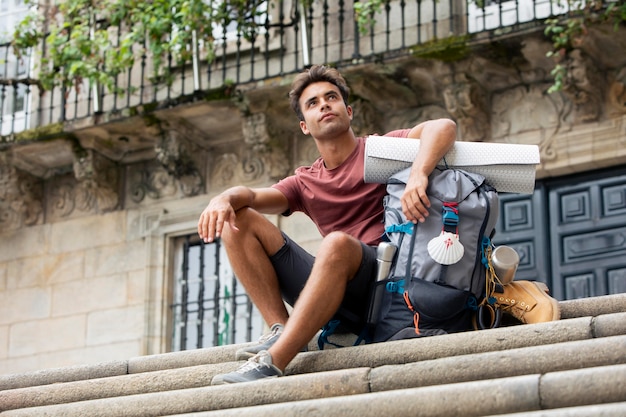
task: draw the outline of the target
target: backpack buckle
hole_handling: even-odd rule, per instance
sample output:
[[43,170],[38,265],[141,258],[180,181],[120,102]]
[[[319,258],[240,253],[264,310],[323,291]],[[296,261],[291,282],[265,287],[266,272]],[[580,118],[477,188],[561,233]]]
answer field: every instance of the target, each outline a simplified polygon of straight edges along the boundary
[[400,280],[396,282],[388,282],[385,287],[388,292],[392,293],[396,293],[403,294],[404,292],[404,286],[405,282],[404,280]]

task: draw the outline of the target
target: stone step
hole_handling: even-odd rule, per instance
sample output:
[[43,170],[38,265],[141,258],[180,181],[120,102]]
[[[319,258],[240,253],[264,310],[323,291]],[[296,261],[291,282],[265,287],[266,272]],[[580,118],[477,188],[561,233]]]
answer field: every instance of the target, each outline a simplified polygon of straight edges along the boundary
[[[18,374],[0,375],[0,391],[10,389],[108,377],[147,372],[214,364],[231,361],[234,356],[236,349],[249,344],[222,346],[136,357],[128,359],[95,364],[56,368]],[[559,302],[562,319],[568,319],[580,317],[591,317],[613,313],[626,312],[626,293],[613,295],[565,301]],[[350,336],[345,338],[338,337],[343,344],[348,344],[354,339]],[[521,338],[512,338],[510,344],[523,343]],[[317,349],[316,343],[311,343],[308,349],[313,350]],[[593,326],[590,331],[604,331]]]
[[328,398],[305,400],[288,403],[265,404],[260,406],[172,415],[168,417],[230,417],[274,417],[278,415],[300,416],[385,417],[403,417],[417,415],[421,417],[439,417],[458,416],[469,417],[516,413],[550,409],[560,416],[560,410],[567,407],[619,403],[612,408],[613,412],[620,408],[623,416],[626,393],[623,387],[626,382],[626,365],[607,366],[485,380],[468,383],[458,383]]
[[[371,366],[347,367],[329,371],[309,369],[307,373],[279,379],[289,381],[290,385],[281,391],[282,396],[288,395],[289,401],[297,400],[303,388],[315,385],[325,386],[334,378],[349,380],[357,384],[350,389],[351,394],[383,391],[473,381],[564,370],[626,363],[626,331],[622,335],[561,342],[520,348],[471,353],[414,361],[408,360],[400,364]],[[171,392],[208,386],[214,374],[225,371],[223,364],[235,369],[238,363],[231,362],[123,376],[0,391],[0,410],[23,409],[107,398],[116,401],[122,401],[121,397],[132,397],[127,401],[137,401],[141,394]],[[347,348],[339,350],[358,357],[372,356],[386,357],[388,346],[403,345],[411,349],[421,349],[420,342],[427,339],[408,340],[376,345],[380,348],[365,354],[365,346]],[[226,386],[228,394],[222,393],[213,405],[226,408],[231,408],[234,401],[243,399],[240,385]],[[626,318],[625,314],[615,314],[623,324]],[[361,378],[351,377],[356,369]],[[298,358],[312,355],[314,353],[302,353]],[[350,388],[346,381],[342,389]],[[127,410],[127,416],[136,415]],[[265,395],[269,397],[273,388]],[[535,327],[539,325],[530,325],[524,327]],[[437,336],[444,339],[449,336]],[[368,362],[377,362],[370,358]],[[337,395],[339,391],[328,395]]]
[[[179,368],[232,361],[236,350],[251,343],[246,344],[222,346],[136,357],[125,360],[113,361],[95,364],[56,368],[18,374],[0,375],[0,391],[10,389],[91,379]],[[594,297],[559,302],[562,320],[578,317],[595,316],[613,313],[626,312],[626,293]],[[310,350],[316,350],[316,343],[309,344]]]
[[[496,329],[304,353],[298,355],[286,370],[288,377],[251,384],[221,387],[208,386],[213,375],[235,369],[241,364],[232,361],[237,345],[141,357],[95,365],[64,368],[0,377],[0,416],[38,415],[145,416],[186,413],[207,410],[254,407],[269,402],[287,402],[291,404],[335,396],[372,395],[381,392],[451,385],[502,378],[563,372],[575,368],[603,367],[610,374],[612,366],[626,363],[626,294],[560,302],[563,320],[541,324],[505,327]],[[117,405],[125,404],[123,413]]]
[[[349,416],[411,415],[430,416],[475,416],[620,402],[626,401],[626,392],[622,389],[626,382],[626,365],[623,364],[475,381],[373,392],[369,392],[368,369],[363,368],[292,376],[233,386],[206,387],[70,403],[66,404],[4,411],[2,417],[44,416],[69,417],[87,416],[94,417],[126,416],[130,417],[173,416],[193,413],[197,416],[274,416],[284,414],[292,416],[326,415]],[[201,411],[218,411],[212,413]]]

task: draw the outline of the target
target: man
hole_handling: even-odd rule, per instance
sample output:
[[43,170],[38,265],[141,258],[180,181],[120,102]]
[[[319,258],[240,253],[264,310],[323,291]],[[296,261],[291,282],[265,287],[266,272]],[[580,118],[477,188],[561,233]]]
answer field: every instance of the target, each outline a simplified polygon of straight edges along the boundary
[[[234,372],[216,376],[211,383],[216,384],[252,381],[263,378],[281,376],[288,364],[341,307],[356,317],[365,317],[368,306],[368,293],[376,271],[376,247],[383,233],[383,212],[382,199],[385,194],[385,184],[367,184],[363,182],[364,151],[366,138],[357,138],[350,126],[354,110],[348,105],[349,89],[344,79],[337,70],[322,66],[315,66],[295,77],[290,94],[290,103],[299,118],[301,131],[316,142],[320,157],[312,166],[298,168],[294,175],[286,178],[271,187],[251,189],[243,186],[230,188],[211,200],[199,219],[198,230],[200,236],[206,243],[221,238],[234,271],[271,330],[257,345],[242,349],[235,354],[237,359],[249,358],[247,363]],[[403,212],[411,222],[424,222],[430,202],[426,193],[429,175],[456,140],[456,124],[448,118],[422,122],[413,128],[390,132],[385,135],[421,139],[420,145],[402,201]],[[314,221],[323,237],[316,258],[304,251],[265,218],[262,214],[288,214],[301,210]],[[290,317],[284,301],[294,307]]]

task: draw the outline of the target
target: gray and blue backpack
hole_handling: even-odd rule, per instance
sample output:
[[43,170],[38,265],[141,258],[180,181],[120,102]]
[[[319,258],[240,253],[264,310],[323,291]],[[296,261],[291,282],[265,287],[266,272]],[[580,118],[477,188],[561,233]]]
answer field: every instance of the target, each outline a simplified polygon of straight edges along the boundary
[[387,278],[375,283],[374,294],[380,297],[379,307],[371,319],[374,326],[373,342],[429,335],[458,332],[472,329],[474,316],[480,303],[485,298],[486,272],[485,250],[489,247],[494,233],[499,211],[498,195],[495,189],[487,184],[483,176],[458,169],[435,169],[429,177],[428,194],[431,204],[429,215],[424,223],[413,224],[403,215],[400,200],[409,177],[410,167],[390,177],[387,183],[387,195],[384,200],[385,212],[385,233],[387,238],[397,249],[393,265]]

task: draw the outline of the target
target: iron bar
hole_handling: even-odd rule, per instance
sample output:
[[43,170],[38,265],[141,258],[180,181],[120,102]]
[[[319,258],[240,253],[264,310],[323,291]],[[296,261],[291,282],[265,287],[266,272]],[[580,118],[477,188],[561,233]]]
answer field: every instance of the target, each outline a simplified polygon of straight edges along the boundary
[[[504,26],[518,31],[519,21],[529,19],[522,11],[524,6],[530,6],[531,19],[543,22],[546,16],[536,14],[541,13],[553,15],[567,12],[567,7],[560,7],[552,0],[539,4],[537,0],[513,0],[488,3],[479,7],[470,0],[449,0],[447,5],[436,0],[431,3],[385,0],[381,17],[367,33],[361,33],[353,18],[353,2],[344,0],[311,2],[305,6],[297,0],[274,0],[273,7],[268,5],[260,27],[264,29],[263,42],[257,37],[262,34],[255,29],[245,41],[239,27],[238,34],[228,28],[228,21],[216,26],[216,42],[212,61],[207,60],[199,48],[200,43],[210,41],[198,39],[198,32],[192,32],[190,49],[192,57],[184,62],[173,62],[171,55],[166,58],[162,68],[153,68],[153,57],[148,53],[146,40],[134,47],[138,62],[123,75],[114,75],[114,87],[111,92],[97,84],[90,87],[91,91],[86,94],[76,94],[62,85],[46,92],[36,83],[27,89],[28,104],[24,106],[33,117],[25,118],[25,124],[15,123],[17,110],[9,105],[19,87],[16,83],[4,82],[2,88],[2,113],[0,117],[5,135],[51,123],[68,121],[96,113],[116,112],[137,105],[156,102],[165,98],[174,102],[193,88],[193,92],[222,87],[231,83],[247,83],[295,73],[314,63],[332,63],[337,66],[346,66],[362,59],[383,59],[410,53],[410,47],[440,38],[440,25],[448,22],[444,36],[495,30]],[[154,74],[170,74],[173,79],[166,79],[167,94],[160,89]],[[48,56],[46,43],[43,39],[40,50],[43,57]],[[117,28],[117,41],[113,43],[119,45],[123,28]],[[10,43],[1,45],[5,60]],[[5,67],[0,78],[11,78]],[[125,90],[126,100],[121,100],[120,89]],[[206,73],[201,75],[201,65],[207,65]],[[440,12],[446,8],[450,8],[447,16]],[[385,39],[377,39],[384,33]],[[113,95],[109,101],[105,95]]]
[[189,249],[190,247],[189,236],[187,236],[184,243],[183,248],[182,278],[180,282],[181,299],[180,301],[181,311],[179,327],[180,327],[180,350],[186,350],[187,341],[188,315],[189,282]]
[[199,265],[198,276],[199,283],[197,297],[198,312],[197,315],[197,333],[196,348],[200,348],[204,347],[203,344],[204,311],[204,303],[205,281],[204,271],[205,267],[204,261],[205,259],[205,246],[202,242],[199,247],[199,257],[198,261]]

